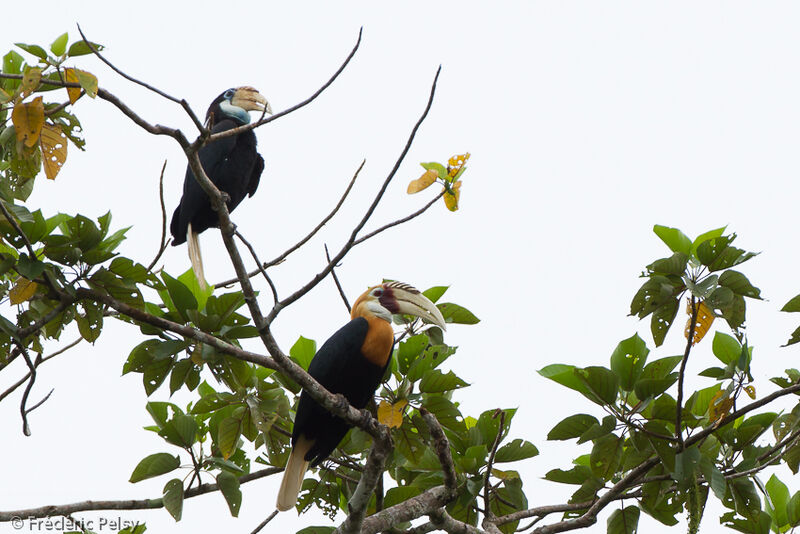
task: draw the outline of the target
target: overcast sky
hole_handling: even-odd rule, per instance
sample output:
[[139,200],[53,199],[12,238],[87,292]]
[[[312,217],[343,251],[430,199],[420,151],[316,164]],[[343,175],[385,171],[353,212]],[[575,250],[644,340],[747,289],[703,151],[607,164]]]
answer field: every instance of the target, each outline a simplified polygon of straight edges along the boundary
[[[416,210],[435,192],[406,196],[405,185],[423,171],[417,164],[471,151],[457,214],[435,205],[425,216],[356,248],[337,271],[351,299],[386,276],[424,288],[449,283],[447,299],[465,305],[483,320],[478,326],[452,326],[445,339],[460,347],[451,367],[473,386],[456,395],[471,416],[495,407],[519,407],[510,435],[535,442],[542,454],[519,467],[531,506],[564,502],[575,488],[540,480],[544,473],[591,449],[544,440],[552,425],[576,411],[604,415],[595,405],[541,378],[535,371],[553,362],[604,366],[617,343],[638,331],[653,350],[648,324],[626,316],[644,265],[669,253],[651,230],[654,223],[678,227],[691,236],[724,225],[739,235],[738,246],[763,253],[742,268],[768,301],[749,305],[748,337],[756,352],[754,375],[759,396],[774,389],[767,379],[796,364],[798,348],[780,348],[799,321],[776,310],[800,290],[796,233],[798,186],[800,7],[796,3],[690,2],[405,2],[403,8],[370,2],[312,3],[138,2],[127,10],[98,2],[65,3],[47,0],[5,19],[0,54],[19,41],[46,45],[65,30],[76,40],[79,22],[89,38],[106,45],[105,55],[123,70],[189,102],[199,115],[224,88],[247,84],[259,88],[277,112],[307,98],[339,67],[364,26],[361,48],[344,74],[314,104],[256,131],[266,166],[258,193],[239,207],[233,218],[264,259],[274,257],[307,232],[332,208],[361,160],[367,159],[355,190],[339,216],[303,250],[273,272],[284,296],[323,268],[323,244],[339,247],[394,163],[425,104],[436,69],[443,66],[433,108],[369,229]],[[34,401],[55,387],[51,400],[31,415],[32,437],[21,436],[17,393],[0,405],[5,457],[0,494],[3,510],[85,500],[157,497],[166,477],[129,485],[131,469],[147,454],[175,449],[140,427],[150,424],[139,374],[120,377],[121,366],[137,341],[134,330],[108,322],[101,339],[42,366],[33,394]],[[29,204],[51,214],[60,211],[96,217],[111,209],[115,228],[133,225],[120,252],[148,264],[159,240],[158,173],[166,158],[165,194],[170,214],[179,198],[185,165],[180,149],[170,138],[146,135],[107,102],[83,99],[74,107],[86,130],[87,153],[70,148],[68,161],[55,182],[39,181]],[[219,493],[188,500],[178,525],[164,510],[124,512],[123,518],[146,521],[151,532],[251,531],[273,508],[278,478],[246,484],[240,519],[232,519]],[[276,336],[286,351],[300,334],[322,342],[348,318],[333,284],[327,280],[275,322]],[[75,64],[98,75],[100,83],[152,122],[194,131],[182,109],[119,77],[92,57]],[[233,275],[218,232],[210,230],[202,238],[207,277],[213,282]],[[271,532],[292,531],[325,519],[286,512],[268,527]],[[652,359],[682,352],[682,316],[662,347],[650,353]],[[168,250],[162,264],[174,275],[188,268],[185,246]],[[710,341],[698,345],[688,369],[693,375],[712,364]],[[1,391],[25,373],[20,361],[0,379]],[[659,524],[643,515],[640,531],[659,532]],[[606,511],[590,532],[605,532]],[[709,511],[703,526],[714,529],[718,519]],[[689,385],[707,387],[714,382],[704,378]],[[167,400],[167,392],[159,389],[151,399]]]

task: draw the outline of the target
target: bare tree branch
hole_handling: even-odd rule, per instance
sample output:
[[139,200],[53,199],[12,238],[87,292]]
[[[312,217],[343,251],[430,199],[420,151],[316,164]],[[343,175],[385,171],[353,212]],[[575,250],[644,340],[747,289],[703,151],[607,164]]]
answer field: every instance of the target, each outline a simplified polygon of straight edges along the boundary
[[392,449],[391,436],[387,433],[380,439],[374,439],[367,461],[357,486],[348,504],[349,515],[344,522],[335,532],[339,534],[358,534],[361,530],[361,526],[364,520],[367,506],[380,478],[383,474],[385,463]]
[[124,78],[157,94],[170,101],[180,104],[197,127],[201,134],[207,135],[208,131],[187,103],[185,99],[180,99],[173,97],[158,89],[148,84],[125,73],[114,65],[99,52],[92,42],[87,39],[79,24],[75,24],[84,42],[89,48],[99,59],[113,70]]
[[166,160],[165,160],[161,170],[159,181],[159,196],[162,219],[162,224],[160,244],[156,255],[147,268],[147,271],[151,271],[162,255],[168,246],[168,242],[166,238],[167,215],[164,197],[164,174],[167,162]]
[[96,290],[84,288],[78,288],[76,292],[78,298],[100,302],[116,310],[121,314],[137,321],[149,324],[163,330],[175,333],[196,341],[207,344],[224,353],[245,361],[257,364],[272,369],[280,369],[270,357],[251,352],[226,342],[212,335],[191,327],[149,314],[143,311],[121,302],[108,295]]
[[208,137],[208,142],[212,142],[221,139],[239,134],[254,129],[291,113],[309,104],[314,100],[334,82],[347,66],[359,48],[363,31],[363,26],[359,31],[357,42],[349,54],[339,68],[326,83],[322,86],[313,94],[305,100],[287,109],[255,122],[214,134]]
[[685,371],[691,349],[693,345],[698,314],[699,312],[699,305],[696,301],[693,294],[691,297],[691,320],[688,331],[686,348],[681,363],[678,378],[678,389],[676,403],[676,407],[675,436],[678,440],[678,451],[684,450],[684,444],[681,419],[682,415],[683,388],[684,382]]
[[[155,509],[164,507],[162,497],[137,500],[90,500],[60,505],[49,505],[36,508],[8,511],[0,511],[0,523],[10,521],[16,518],[34,518],[56,516],[64,516],[78,512],[100,510],[128,510]],[[242,484],[281,472],[282,468],[270,467],[239,477],[239,483]],[[188,489],[183,493],[185,499],[217,491],[220,487],[215,483],[207,483],[196,487]]]
[[342,248],[321,272],[316,275],[312,280],[288,297],[274,305],[272,310],[266,318],[266,323],[270,324],[280,312],[284,308],[291,304],[306,294],[325,278],[333,267],[340,262],[353,246],[358,234],[367,222],[377,207],[390,183],[411,147],[417,131],[426,117],[432,105],[441,68],[440,66],[433,80],[428,101],[425,109],[413,128],[405,146],[392,169],[380,188],[368,210],[352,232],[350,237]]
[[[77,345],[82,341],[81,336],[64,347],[45,357],[37,357],[33,364],[37,368],[45,362],[65,352],[71,348]],[[28,373],[2,393],[0,395],[0,403],[9,395],[27,381],[31,374],[29,370]]]
[[[331,275],[333,279],[348,313],[351,309],[351,307],[336,273],[335,269],[331,269]],[[327,245],[326,243],[324,247],[326,258],[326,260],[330,263],[331,260]]]

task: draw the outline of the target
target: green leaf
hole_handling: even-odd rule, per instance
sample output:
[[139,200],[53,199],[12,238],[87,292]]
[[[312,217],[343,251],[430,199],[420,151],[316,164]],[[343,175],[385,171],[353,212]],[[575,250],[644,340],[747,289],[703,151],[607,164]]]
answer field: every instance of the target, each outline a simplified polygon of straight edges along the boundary
[[632,391],[636,382],[641,374],[649,352],[645,342],[636,333],[633,336],[620,342],[615,349],[611,356],[610,363],[612,372],[618,377],[620,387],[625,391]]
[[407,374],[411,364],[414,362],[427,346],[429,342],[428,336],[424,334],[420,334],[409,337],[405,340],[400,342],[396,354],[399,372],[403,375]]
[[640,288],[634,296],[631,302],[630,309],[630,315],[635,315],[642,319],[663,305],[669,304],[677,298],[684,290],[682,281],[678,278],[674,280],[664,275],[652,275]]
[[[89,301],[82,301],[76,305],[76,312],[75,317],[81,337],[92,344],[99,336],[102,330],[103,324],[103,317],[104,307]],[[83,314],[77,311],[78,305],[84,310]]]
[[514,439],[513,441],[504,445],[498,449],[495,458],[495,462],[499,463],[523,460],[537,456],[539,453],[538,449],[530,442],[520,439]]
[[789,524],[789,520],[787,514],[787,506],[790,499],[790,495],[787,486],[776,477],[773,473],[765,485],[768,497],[767,506],[767,511],[773,519],[776,527],[783,527]]
[[727,483],[723,474],[709,457],[704,454],[700,461],[699,466],[700,471],[703,475],[706,481],[716,497],[722,502],[725,498]]
[[728,288],[738,295],[761,300],[760,290],[752,285],[745,275],[737,271],[728,269],[720,275],[719,282],[720,285]]
[[799,294],[788,301],[781,309],[781,311],[786,312],[800,312],[800,294]]
[[450,303],[445,303],[436,305],[447,323],[464,324],[469,325],[476,324],[481,321],[471,312],[465,308],[456,304]]
[[579,465],[568,471],[566,471],[559,469],[554,469],[545,474],[544,478],[547,480],[560,483],[576,485],[582,485],[587,479],[592,478],[592,471],[586,466]]
[[691,254],[697,257],[697,249],[700,244],[706,241],[710,240],[715,239],[722,236],[727,226],[724,226],[719,228],[711,230],[699,235],[694,241],[691,246]]
[[674,373],[663,378],[653,379],[641,379],[635,384],[634,391],[638,400],[645,400],[649,398],[654,398],[666,391],[677,381],[678,377],[677,373]]
[[46,51],[41,47],[37,45],[33,45],[21,43],[15,43],[16,46],[29,53],[41,59],[47,59],[48,55]]
[[227,459],[235,452],[241,432],[242,423],[241,418],[227,417],[220,422],[218,430],[217,444],[224,459]]
[[786,511],[789,524],[793,527],[797,527],[800,523],[800,492],[796,492],[791,498],[787,505]]
[[222,471],[216,478],[218,486],[226,501],[232,516],[237,518],[240,509],[242,497],[239,480],[232,474],[226,471]]
[[420,391],[424,393],[436,393],[448,391],[465,387],[470,385],[457,376],[451,371],[445,374],[438,370],[431,370],[422,379],[419,384]]
[[[7,53],[3,58],[3,72],[7,74],[21,74],[21,69],[24,59],[21,55],[16,52],[12,50]],[[17,80],[17,85],[20,83]]]
[[615,402],[617,397],[619,380],[615,374],[609,369],[599,366],[591,366],[577,371],[578,376],[584,383],[593,395],[588,396],[595,402],[602,405],[611,404]]
[[633,505],[621,509],[617,509],[612,512],[607,521],[607,534],[633,534],[638,531],[638,524],[640,513],[638,506]]
[[29,280],[33,280],[43,273],[45,268],[45,264],[35,259],[30,259],[26,253],[20,253],[17,265],[17,270],[21,275]]
[[666,275],[675,275],[680,276],[684,274],[688,260],[688,254],[681,252],[675,252],[671,257],[660,259],[647,266],[648,273],[656,273]]
[[690,239],[677,228],[672,228],[660,225],[654,225],[653,232],[674,252],[679,252],[688,255],[691,251],[692,243]]
[[712,344],[712,350],[716,358],[726,365],[727,365],[738,360],[741,354],[742,348],[741,344],[732,336],[716,331]]
[[180,521],[182,515],[183,499],[183,485],[181,480],[176,478],[167,482],[163,489],[163,495],[162,500],[164,506],[170,514],[176,521]]
[[599,421],[593,416],[586,414],[575,414],[564,419],[555,426],[547,435],[547,440],[566,440],[580,437],[585,432],[594,425],[599,425]]
[[[309,526],[300,530],[295,534],[331,534],[336,530],[335,527],[327,526]],[[403,487],[401,488],[393,488],[396,489],[405,489],[408,487]],[[387,492],[387,498],[389,493]]]
[[680,487],[687,487],[686,485],[694,482],[695,478],[695,474],[699,466],[701,458],[701,454],[698,447],[694,446],[679,452],[675,456],[675,466],[672,472],[673,477],[678,483]]
[[421,494],[423,490],[420,488],[412,486],[400,486],[389,489],[384,496],[384,505],[386,509],[394,505],[402,503],[413,497]]
[[180,461],[178,457],[167,453],[157,453],[148,456],[141,460],[134,470],[129,480],[132,484],[136,482],[164,474],[172,471],[180,466]]
[[423,291],[423,295],[428,298],[431,302],[436,303],[444,294],[449,288],[449,286],[435,286]]
[[300,336],[290,350],[290,357],[305,370],[307,370],[310,363],[316,353],[316,344],[314,340],[308,339]]
[[442,164],[435,162],[430,162],[428,163],[419,163],[423,168],[427,170],[435,170],[438,174],[440,179],[444,180],[448,180],[449,176],[446,168]]
[[165,272],[162,271],[162,279],[167,287],[167,291],[170,301],[174,306],[176,310],[186,322],[189,320],[187,310],[198,310],[198,303],[196,298],[187,286],[179,280],[173,278]]
[[[82,40],[76,42],[71,45],[67,53],[68,56],[72,57],[76,57],[93,53],[90,47],[86,43],[86,42]],[[92,46],[98,51],[102,51],[105,46],[92,42]]]
[[51,52],[57,57],[62,55],[65,53],[68,40],[68,34],[69,33],[65,32],[54,40],[50,47]]
[[170,372],[174,362],[173,358],[156,359],[148,364],[143,371],[143,383],[147,397],[155,391],[161,386]]
[[593,473],[597,476],[606,480],[610,480],[617,470],[622,456],[623,448],[623,439],[613,434],[608,434],[595,441],[590,457],[590,466]]
[[665,338],[679,310],[680,305],[679,298],[675,298],[664,303],[653,312],[651,318],[651,332],[654,342],[657,347],[662,345]]

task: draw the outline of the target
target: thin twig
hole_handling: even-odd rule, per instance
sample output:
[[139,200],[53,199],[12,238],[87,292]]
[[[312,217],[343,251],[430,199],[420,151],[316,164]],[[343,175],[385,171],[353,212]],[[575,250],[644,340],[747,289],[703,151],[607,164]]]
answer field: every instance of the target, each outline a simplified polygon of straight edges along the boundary
[[405,158],[415,138],[417,132],[431,108],[439,75],[441,71],[440,66],[434,78],[427,103],[423,112],[412,129],[406,144],[392,169],[383,183],[370,206],[361,220],[352,231],[351,236],[336,256],[330,261],[326,267],[309,282],[289,296],[276,304],[266,318],[266,325],[271,324],[280,311],[306,294],[325,278],[333,267],[340,262],[353,246],[358,234],[366,224],[382,199],[385,192]]
[[147,271],[151,271],[166,249],[168,245],[166,238],[166,226],[167,216],[164,197],[164,176],[167,160],[165,160],[161,170],[159,181],[159,195],[162,218],[162,227],[160,245],[157,254],[147,268]]
[[[338,277],[335,272],[335,269],[331,269],[331,275],[333,279],[345,306],[347,311],[350,313],[351,307],[345,294]],[[328,249],[327,244],[324,244],[325,253],[327,262],[330,262],[331,260]]]
[[254,248],[252,246],[244,237],[238,230],[235,230],[235,234],[245,245],[250,252],[259,270],[269,285],[273,294],[274,302],[277,302],[279,299],[276,287],[264,268],[263,268]]
[[185,99],[180,99],[173,97],[162,91],[150,85],[127,74],[107,60],[97,49],[92,42],[87,39],[79,24],[76,24],[79,32],[85,43],[93,53],[105,64],[122,77],[155,93],[166,99],[178,104],[182,106],[201,133],[207,135],[207,130],[188,104]]
[[[248,277],[253,277],[261,272],[261,268],[266,269],[272,267],[281,263],[291,254],[300,248],[314,236],[327,222],[331,220],[341,207],[349,194],[359,174],[365,163],[364,159],[350,181],[345,191],[334,208],[312,231],[291,247],[272,260],[261,265],[258,269],[248,272]],[[233,278],[214,284],[217,287],[225,287],[238,282],[238,278]]]
[[494,519],[494,515],[491,510],[490,479],[492,473],[492,469],[498,446],[502,439],[505,420],[505,411],[498,409],[493,416],[493,418],[499,417],[500,419],[498,431],[491,449],[484,478],[484,499],[486,512],[485,513],[486,517],[490,519]]
[[256,534],[262,530],[278,513],[278,510],[276,509],[263,521],[253,530],[251,534]]
[[359,48],[363,31],[363,26],[359,31],[357,42],[349,54],[339,68],[326,83],[322,86],[313,94],[303,101],[287,109],[255,122],[214,134],[208,137],[207,142],[213,142],[228,137],[234,136],[244,132],[249,131],[289,114],[309,104],[314,100],[334,82],[347,66]]
[[[0,511],[0,523],[11,521],[15,518],[34,518],[54,516],[62,516],[77,512],[101,510],[125,510],[156,509],[164,506],[162,497],[137,500],[91,500],[61,505],[48,505],[37,508],[8,511]],[[239,477],[239,483],[244,484],[271,475],[282,472],[282,468],[270,467],[262,470],[247,474]],[[183,493],[185,499],[217,491],[220,487],[215,483],[207,483],[187,490]]]
[[678,452],[684,449],[684,441],[681,427],[682,421],[682,412],[683,390],[685,371],[691,349],[693,344],[697,318],[699,311],[699,306],[696,302],[694,295],[691,295],[691,322],[689,326],[688,337],[684,355],[682,359],[678,377],[678,389],[676,403],[676,414],[675,435],[678,440]]
[[444,190],[420,209],[407,216],[387,224],[355,240],[354,246],[359,244],[381,233],[386,230],[409,221],[417,217],[425,212],[445,194]]

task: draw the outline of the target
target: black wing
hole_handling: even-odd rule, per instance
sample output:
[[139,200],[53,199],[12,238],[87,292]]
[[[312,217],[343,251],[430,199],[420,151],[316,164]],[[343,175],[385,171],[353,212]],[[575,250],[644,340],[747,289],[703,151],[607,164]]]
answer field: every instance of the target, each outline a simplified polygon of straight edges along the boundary
[[[308,372],[330,392],[343,394],[353,406],[360,409],[365,407],[374,394],[382,378],[385,368],[373,364],[361,355],[361,347],[366,336],[368,324],[365,318],[356,318],[333,334],[322,346],[312,360]],[[331,414],[317,403],[303,390],[297,409],[292,440],[293,445],[301,434],[315,442],[304,458],[314,466],[326,459],[344,437],[349,428],[345,421]]]
[[[238,135],[224,138],[202,147],[198,154],[201,164],[211,181],[221,190],[229,194],[228,210],[233,211],[248,193],[254,193],[263,167],[263,160],[256,150],[256,138],[251,130]],[[192,223],[193,231],[200,233],[209,228],[218,226],[218,216],[212,208],[208,197],[197,182],[191,169],[187,166],[184,182],[183,195],[180,202],[173,215],[170,227],[174,246],[185,242],[188,224]],[[223,120],[213,126],[212,134],[232,129],[239,125],[231,120]]]

